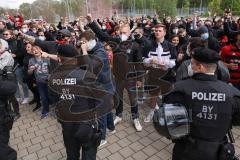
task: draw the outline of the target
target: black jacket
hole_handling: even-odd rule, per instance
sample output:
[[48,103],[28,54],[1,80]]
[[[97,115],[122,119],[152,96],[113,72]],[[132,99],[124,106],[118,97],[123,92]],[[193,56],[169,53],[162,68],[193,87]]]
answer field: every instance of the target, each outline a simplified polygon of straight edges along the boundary
[[[162,44],[161,42],[162,48],[163,46],[163,51],[166,52],[170,52],[171,57],[169,58],[172,59],[176,59],[177,57],[177,52],[176,48],[173,44],[166,40],[164,40]],[[157,42],[155,41],[157,40],[153,40],[152,43],[150,50],[150,51],[155,52],[156,52],[156,50],[158,46]]]
[[151,41],[144,36],[143,36],[139,39],[135,39],[135,40],[139,45],[140,46],[142,51],[142,55],[143,57],[147,57],[148,54],[151,48],[152,43],[151,42]]
[[189,114],[189,117],[192,117],[190,136],[194,138],[209,141],[216,142],[222,141],[226,135],[231,126],[232,119],[232,115],[237,114],[239,115],[240,107],[240,91],[224,82],[218,81],[216,76],[207,75],[203,74],[195,74],[191,79],[180,81],[175,84],[175,89],[169,94],[164,98],[164,103],[172,104],[176,103],[183,104],[186,108]]
[[[104,32],[100,29],[96,23],[97,22],[93,22],[89,24],[89,26],[93,31],[95,33],[97,37],[100,41],[109,42],[121,43],[122,42],[120,37],[111,37],[108,33]],[[127,51],[128,58],[128,62],[141,62],[142,60],[142,51],[139,45],[136,41],[132,41],[131,40],[127,41],[130,43],[130,50]],[[117,49],[116,52],[118,53],[123,50]],[[125,50],[124,52],[126,52]]]
[[10,39],[8,40],[7,40],[9,47],[9,52],[16,55],[16,57],[14,57],[14,61],[15,65],[18,64],[21,66],[23,65],[23,62],[24,54],[21,49],[24,48],[24,45],[22,40]]
[[[176,81],[178,81],[186,79],[190,77],[188,72],[188,68],[191,62],[191,60],[189,59],[185,61],[178,67],[178,68],[176,72]],[[230,75],[228,70],[225,65],[221,62],[219,61],[217,65],[217,71],[216,69],[215,75],[217,76],[218,80],[225,81],[223,82],[228,82],[229,78],[230,80]]]

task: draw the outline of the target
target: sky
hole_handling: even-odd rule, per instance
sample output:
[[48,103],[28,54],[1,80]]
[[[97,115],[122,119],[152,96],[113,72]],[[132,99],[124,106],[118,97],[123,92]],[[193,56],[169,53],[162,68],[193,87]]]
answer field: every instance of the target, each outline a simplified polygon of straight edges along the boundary
[[36,0],[0,0],[0,7],[4,7],[16,9],[23,3],[26,2],[31,3]]

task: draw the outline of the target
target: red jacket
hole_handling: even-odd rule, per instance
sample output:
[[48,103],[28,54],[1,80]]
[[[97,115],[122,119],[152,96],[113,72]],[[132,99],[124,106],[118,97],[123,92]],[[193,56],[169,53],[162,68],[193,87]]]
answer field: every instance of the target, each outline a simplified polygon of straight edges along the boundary
[[236,47],[238,46],[233,45],[229,45],[224,47],[223,47],[221,51],[221,58],[223,62],[228,63],[228,64],[233,63],[238,65],[238,67],[234,68],[229,68],[230,75],[230,79],[231,78],[229,82],[233,84],[239,84],[240,82],[240,48]]

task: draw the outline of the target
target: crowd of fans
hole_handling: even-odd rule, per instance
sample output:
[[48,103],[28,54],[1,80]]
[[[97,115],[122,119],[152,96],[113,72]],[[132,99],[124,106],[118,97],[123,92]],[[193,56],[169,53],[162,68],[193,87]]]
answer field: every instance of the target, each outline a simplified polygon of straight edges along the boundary
[[[159,66],[164,68],[169,71],[165,79],[172,83],[192,76],[193,72],[191,68],[191,55],[194,48],[201,47],[206,47],[216,51],[221,55],[222,61],[218,63],[218,68],[216,74],[220,80],[230,83],[240,90],[240,20],[231,16],[229,12],[225,12],[222,17],[209,17],[204,20],[200,17],[196,15],[173,19],[167,15],[161,22],[157,16],[151,17],[141,17],[137,18],[131,17],[120,18],[116,16],[110,18],[108,17],[94,20],[89,14],[86,18],[80,17],[72,22],[67,22],[62,19],[57,25],[44,22],[32,22],[25,24],[22,17],[18,14],[15,17],[7,16],[0,20],[0,38],[8,43],[5,48],[10,54],[14,60],[15,71],[17,78],[16,84],[21,85],[22,92],[18,86],[16,96],[11,98],[11,102],[14,109],[16,119],[20,118],[19,108],[19,104],[36,104],[32,111],[42,108],[41,118],[46,118],[49,113],[49,105],[55,102],[54,98],[48,90],[47,80],[52,70],[56,67],[58,60],[55,56],[58,50],[58,46],[64,44],[69,44],[77,48],[80,54],[82,54],[82,42],[80,37],[82,33],[89,30],[95,33],[97,42],[101,42],[109,59],[110,68],[113,68],[117,60],[113,58],[116,51],[108,42],[120,43],[126,41],[130,41],[132,45],[130,53],[128,53],[128,62],[141,62]],[[123,89],[126,88],[128,92],[131,105],[131,111],[134,125],[137,131],[141,131],[142,127],[139,120],[138,110],[138,106],[134,104],[129,88],[137,85],[141,86],[141,82],[136,81],[136,84],[131,81],[125,82],[115,77],[116,92],[120,101],[116,109],[116,118],[113,120],[112,114],[109,119],[116,125],[122,120],[123,104]],[[145,122],[150,122],[155,109],[159,107],[156,103],[156,99],[152,99],[150,112],[146,115]],[[33,98],[30,102],[29,93],[29,89],[33,94]],[[3,57],[1,52],[0,66],[1,66]],[[93,40],[89,45],[96,46]],[[110,131],[115,133],[114,126]],[[154,79],[154,74],[149,76]]]

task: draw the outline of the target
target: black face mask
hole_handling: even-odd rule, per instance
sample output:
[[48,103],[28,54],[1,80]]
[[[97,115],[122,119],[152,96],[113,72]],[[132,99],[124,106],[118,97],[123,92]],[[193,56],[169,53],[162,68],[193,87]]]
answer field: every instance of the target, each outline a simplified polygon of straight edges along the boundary
[[179,38],[180,44],[183,44],[187,43],[188,39],[186,36],[185,37],[181,37]]
[[135,34],[134,37],[136,39],[140,39],[140,35],[139,34]]

